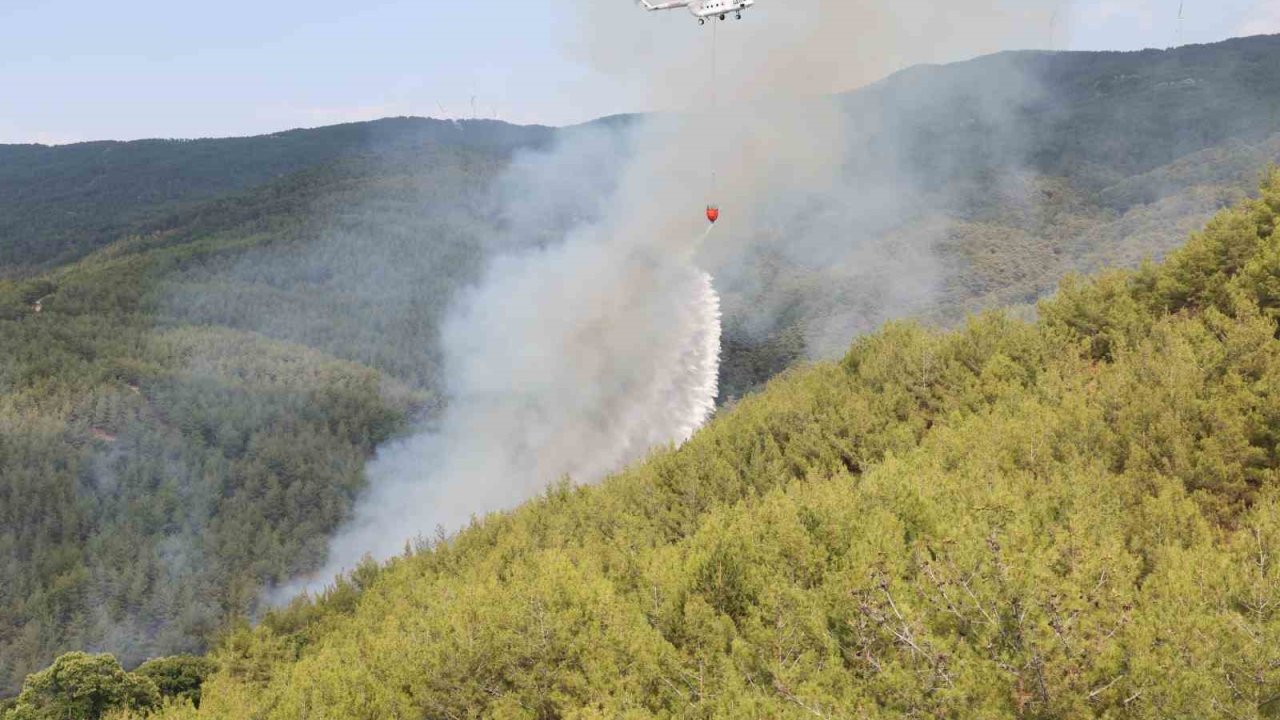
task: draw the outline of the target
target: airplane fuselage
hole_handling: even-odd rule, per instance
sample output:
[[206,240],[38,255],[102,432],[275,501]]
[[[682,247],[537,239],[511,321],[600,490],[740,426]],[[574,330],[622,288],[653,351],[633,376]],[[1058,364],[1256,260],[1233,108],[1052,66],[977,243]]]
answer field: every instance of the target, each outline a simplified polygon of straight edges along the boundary
[[638,0],[648,11],[660,11],[687,8],[693,16],[697,18],[700,24],[705,24],[708,19],[718,18],[722,20],[726,19],[729,14],[733,14],[740,20],[742,12],[755,4],[755,0],[670,0],[655,3],[648,0]]
[[691,13],[701,20],[716,17],[724,18],[728,13],[740,13],[754,5],[756,0],[701,0],[701,2],[691,2],[688,7]]

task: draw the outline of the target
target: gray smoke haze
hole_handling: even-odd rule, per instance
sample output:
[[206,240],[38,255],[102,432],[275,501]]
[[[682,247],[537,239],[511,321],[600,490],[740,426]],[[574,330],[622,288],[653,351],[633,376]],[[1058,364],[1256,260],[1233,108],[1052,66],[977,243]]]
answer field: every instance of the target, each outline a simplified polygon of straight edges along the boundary
[[[560,478],[593,482],[660,445],[683,442],[711,413],[715,398],[721,310],[709,273],[741,331],[766,335],[788,313],[801,312],[808,354],[824,357],[843,350],[854,335],[888,318],[916,312],[934,300],[942,272],[933,248],[946,226],[917,205],[926,194],[918,173],[900,167],[912,148],[872,111],[852,114],[842,101],[819,96],[861,85],[903,66],[1031,43],[1046,34],[1056,2],[856,2],[828,0],[763,0],[745,21],[720,23],[718,89],[711,88],[710,28],[701,28],[684,12],[650,15],[625,2],[582,1],[582,24],[571,44],[599,69],[674,112],[630,123],[571,129],[552,149],[519,157],[496,188],[505,230],[488,243],[495,253],[478,283],[455,300],[440,335],[448,409],[431,430],[382,449],[368,468],[369,487],[349,525],[332,540],[329,565],[306,584],[313,590],[366,555],[382,560],[439,527],[453,532],[475,514],[512,507]],[[704,243],[703,203],[719,202],[725,216]],[[984,122],[1000,122],[1001,92],[993,91],[991,105],[972,108]],[[816,284],[831,291],[823,302],[797,301]],[[1007,95],[1027,92],[1017,77],[998,82]],[[861,143],[866,132],[878,133],[874,148]]]
[[[526,155],[515,163],[499,184],[498,197],[504,200],[503,219],[513,235],[492,240],[497,253],[477,285],[461,294],[443,325],[441,339],[447,407],[434,430],[383,448],[367,470],[371,489],[356,509],[355,518],[332,542],[329,566],[317,576],[321,583],[368,555],[381,559],[403,550],[406,541],[439,526],[452,531],[473,515],[512,506],[564,476],[581,483],[597,480],[658,446],[685,441],[714,411],[719,366],[720,308],[710,277],[692,262],[705,233],[706,220],[674,218],[656,243],[639,205],[620,206],[619,197],[641,191],[663,175],[663,168],[642,163],[598,162],[619,152],[642,153],[639,148],[624,149],[613,130],[588,128],[572,133],[551,152]],[[568,233],[547,246],[539,240],[568,223]],[[659,198],[672,192],[656,186],[645,194]],[[582,187],[584,177],[594,177],[595,186]]]
[[[734,103],[786,97],[812,97],[853,90],[913,65],[949,62],[1008,49],[1050,45],[1055,19],[1065,0],[896,0],[761,0],[741,22],[720,23],[718,31],[720,98]],[[707,98],[712,28],[698,26],[684,10],[650,13],[625,0],[576,0],[580,22],[566,42],[575,55],[632,91],[638,101],[682,113],[699,106]]]

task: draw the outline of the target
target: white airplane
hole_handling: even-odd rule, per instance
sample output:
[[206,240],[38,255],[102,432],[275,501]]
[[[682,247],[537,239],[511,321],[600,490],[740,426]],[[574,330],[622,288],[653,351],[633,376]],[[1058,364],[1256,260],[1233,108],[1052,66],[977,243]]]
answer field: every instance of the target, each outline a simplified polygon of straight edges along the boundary
[[720,20],[725,20],[728,14],[733,13],[739,19],[743,18],[741,12],[755,5],[755,0],[676,0],[668,2],[651,3],[647,0],[640,0],[641,4],[649,11],[669,10],[683,8],[687,8],[699,20],[699,24],[704,24],[707,20],[718,16]]

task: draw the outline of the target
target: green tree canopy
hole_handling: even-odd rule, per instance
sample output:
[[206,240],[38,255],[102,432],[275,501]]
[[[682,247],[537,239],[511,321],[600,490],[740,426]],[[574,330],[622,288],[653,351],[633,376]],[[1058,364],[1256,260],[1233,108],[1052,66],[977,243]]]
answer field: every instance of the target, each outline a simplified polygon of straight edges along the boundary
[[163,698],[189,702],[198,709],[200,703],[202,686],[205,680],[217,670],[217,664],[209,658],[194,656],[174,656],[150,660],[139,667],[134,674],[150,679],[154,682]]
[[28,677],[14,707],[5,716],[5,720],[98,720],[108,713],[119,710],[145,712],[159,708],[161,697],[155,682],[144,676],[125,672],[116,659],[109,654],[93,655],[73,651],[60,657],[49,668]]

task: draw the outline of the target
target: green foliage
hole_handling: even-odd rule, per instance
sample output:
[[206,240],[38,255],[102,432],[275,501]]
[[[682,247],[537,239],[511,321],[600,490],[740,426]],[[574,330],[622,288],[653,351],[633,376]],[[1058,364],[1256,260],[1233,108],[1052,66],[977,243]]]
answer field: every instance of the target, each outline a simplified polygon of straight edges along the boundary
[[121,710],[145,713],[160,707],[160,693],[152,680],[140,675],[125,672],[111,655],[92,655],[76,652],[62,655],[48,668],[28,678],[14,706],[4,716],[5,720],[97,720],[114,711]]
[[[246,138],[85,143],[56,147],[0,145],[0,278],[6,271],[41,269],[77,259],[128,234],[149,235],[181,225],[203,230],[260,217],[264,199],[282,199],[260,191],[251,196],[236,196],[280,177],[301,173],[314,182],[317,172],[354,158],[368,157],[374,150],[411,156],[425,147],[444,144],[475,150],[481,154],[502,154],[546,141],[549,129],[483,121],[465,123],[466,132],[459,132],[456,123],[423,119],[398,118]],[[306,200],[306,194],[284,194],[287,212],[303,209],[288,203]],[[220,202],[212,207],[200,205],[216,198]]]
[[175,656],[150,660],[143,664],[135,671],[136,675],[150,679],[156,686],[162,698],[188,703],[197,709],[200,704],[202,684],[217,670],[217,664],[208,658],[192,656]]
[[255,608],[263,586],[282,582],[323,562],[326,535],[341,522],[363,483],[362,467],[374,447],[399,429],[410,411],[427,400],[423,394],[373,370],[311,349],[229,329],[186,327],[156,330],[136,294],[148,284],[126,280],[134,271],[144,279],[151,270],[145,262],[106,259],[86,262],[57,277],[55,290],[39,314],[15,299],[15,314],[0,326],[0,500],[0,604],[0,686],[15,692],[22,677],[48,663],[59,652],[76,647],[109,647],[129,664],[161,654],[200,651],[221,625]]
[[[0,694],[16,693],[24,676],[48,664],[58,653],[78,647],[108,647],[128,665],[159,655],[198,652],[230,620],[254,611],[264,589],[322,564],[328,535],[343,519],[363,485],[363,466],[372,449],[403,427],[409,415],[431,412],[436,371],[431,361],[435,322],[448,294],[479,265],[470,236],[439,230],[439,253],[421,252],[421,238],[402,231],[462,197],[480,195],[512,142],[478,124],[454,150],[426,147],[411,121],[402,131],[400,165],[356,157],[169,216],[164,231],[126,238],[78,262],[27,280],[0,282],[0,546],[0,644]],[[377,213],[340,215],[338,208],[361,205],[374,177],[387,187]],[[319,278],[317,267],[396,267],[395,279],[350,272]],[[307,220],[312,213],[345,219],[332,226]],[[405,315],[391,298],[412,300]]]
[[558,487],[512,513],[490,515],[463,532],[267,617],[260,627],[233,632],[215,654],[221,669],[207,682],[198,718],[393,717],[631,718],[846,717],[1274,717],[1280,689],[1280,403],[1280,343],[1266,262],[1279,241],[1280,175],[1276,172],[1256,199],[1225,212],[1162,265],[1069,282],[1033,324],[987,313],[948,333],[899,322],[856,341],[842,362],[788,372],[720,416],[683,447],[663,452],[595,487]]

